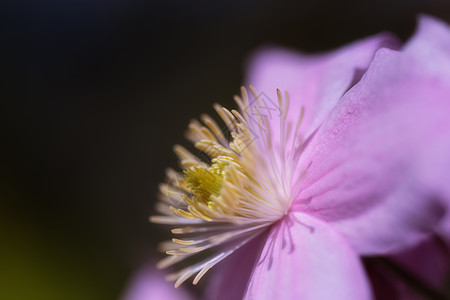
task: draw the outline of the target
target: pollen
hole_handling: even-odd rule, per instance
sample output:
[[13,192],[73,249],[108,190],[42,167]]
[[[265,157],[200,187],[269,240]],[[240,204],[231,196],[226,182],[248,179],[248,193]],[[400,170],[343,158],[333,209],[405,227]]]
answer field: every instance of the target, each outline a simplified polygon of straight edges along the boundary
[[218,161],[217,160],[208,168],[199,166],[195,166],[188,169],[184,171],[185,180],[189,189],[193,192],[195,200],[200,202],[207,203],[207,204],[213,201],[212,196],[216,197],[220,195],[223,185],[224,178],[226,173],[225,170],[227,163]]
[[[215,103],[214,108],[225,126],[225,130],[209,115],[201,115],[201,121],[193,120],[189,125],[186,136],[200,153],[206,154],[209,158],[208,164],[182,146],[176,145],[173,150],[179,158],[182,173],[171,169],[166,170],[167,182],[160,185],[160,196],[156,208],[160,215],[150,217],[151,222],[173,226],[171,233],[178,237],[161,243],[159,249],[168,255],[156,265],[162,269],[182,262],[187,258],[195,262],[168,276],[168,280],[174,280],[177,287],[196,273],[193,283],[196,284],[208,270],[267,229],[275,222],[284,217],[292,201],[293,193],[291,187],[294,179],[292,175],[296,165],[294,161],[301,149],[302,141],[296,137],[302,117],[297,124],[290,124],[285,121],[290,101],[286,92],[285,97],[277,90],[279,116],[278,116],[281,139],[274,145],[272,127],[267,115],[263,113],[264,106],[256,90],[250,86],[252,102],[245,88],[241,88],[241,96],[234,97],[240,111],[227,109]],[[289,129],[296,127],[294,133]]]

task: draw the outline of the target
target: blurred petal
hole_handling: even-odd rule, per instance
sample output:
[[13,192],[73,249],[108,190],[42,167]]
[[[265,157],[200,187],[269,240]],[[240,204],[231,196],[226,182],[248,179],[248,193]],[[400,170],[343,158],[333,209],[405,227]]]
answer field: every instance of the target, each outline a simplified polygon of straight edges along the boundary
[[381,258],[370,258],[365,261],[367,271],[371,280],[372,286],[376,299],[397,300],[439,299],[446,298],[438,292],[442,291],[450,269],[450,258],[448,254],[448,250],[442,242],[437,238],[433,237],[412,248],[388,257]]
[[450,56],[450,36],[448,24],[429,16],[424,15],[419,18],[419,25],[416,33],[408,42],[402,50],[410,57],[420,60],[420,69],[415,71],[424,72],[430,75],[432,74],[440,80],[450,81],[448,76],[450,71],[442,62],[448,60]]
[[245,299],[301,299],[305,300],[312,299],[370,299],[370,290],[361,263],[356,254],[339,234],[326,224],[319,220],[302,213],[292,213],[287,216],[279,223],[273,227],[258,263],[255,267]]
[[[425,72],[432,75],[436,81],[446,81],[447,85],[450,85],[450,71],[448,62],[450,59],[450,31],[449,26],[441,21],[429,16],[421,16],[420,21],[420,26],[414,38],[405,46],[405,50],[409,55],[421,60],[420,69],[416,72]],[[421,163],[422,179],[427,181],[428,185],[439,191],[439,195],[446,200],[447,210],[450,211],[450,186],[448,178],[448,170],[450,166],[450,157],[448,145],[449,139],[442,139],[429,146],[429,155]],[[447,212],[445,219],[439,226],[438,231],[446,240],[450,246],[450,212]],[[450,131],[447,124],[446,130]],[[435,167],[440,164],[440,168]]]
[[447,212],[444,219],[438,226],[436,230],[437,234],[439,234],[445,241],[448,247],[450,248],[450,218],[449,207],[448,207],[450,204],[447,203]]
[[381,264],[372,264],[374,265],[367,266],[366,270],[371,281],[372,289],[376,299],[389,300],[420,300],[433,299],[431,298],[423,298],[420,293],[413,289],[408,285],[395,273],[385,265]]
[[211,272],[211,280],[207,287],[205,299],[225,300],[234,299],[243,299],[254,267],[267,238],[267,233],[263,233],[238,250],[225,260],[218,264]]
[[411,274],[419,279],[426,284],[438,290],[442,288],[444,285],[450,270],[450,259],[448,250],[444,244],[439,240],[435,238],[430,238],[414,247],[392,256],[391,259]]
[[[364,254],[390,253],[412,245],[425,238],[442,219],[449,194],[450,162],[450,119],[448,115],[450,108],[450,52],[446,50],[450,41],[450,29],[427,18],[420,26],[441,28],[441,38],[449,42],[441,50],[447,53],[438,55],[440,64],[428,62],[435,58],[418,56],[414,49],[424,49],[415,45],[432,41],[421,41],[420,35],[410,42],[404,52],[380,49],[369,69],[360,82],[343,97],[303,154],[302,165],[304,169],[309,166],[295,209],[307,211],[329,221],[348,238],[357,251]],[[446,44],[439,40],[439,45]],[[421,28],[420,33],[427,29]]]
[[276,89],[289,92],[291,101],[287,118],[295,125],[297,121],[302,106],[305,107],[304,129],[303,134],[308,135],[320,125],[337,102],[348,89],[359,80],[373,58],[375,51],[381,47],[397,48],[398,44],[397,40],[389,34],[380,34],[373,37],[367,38],[334,51],[318,55],[303,55],[286,50],[278,49],[271,49],[263,50],[255,55],[250,61],[246,83],[254,85],[264,102],[262,112],[268,114],[274,132],[278,132],[279,124],[278,119],[279,115]]
[[177,289],[174,288],[173,283],[167,282],[164,278],[166,274],[162,271],[156,270],[152,263],[141,269],[131,280],[130,283],[121,299],[125,300],[187,300],[194,299],[182,286]]

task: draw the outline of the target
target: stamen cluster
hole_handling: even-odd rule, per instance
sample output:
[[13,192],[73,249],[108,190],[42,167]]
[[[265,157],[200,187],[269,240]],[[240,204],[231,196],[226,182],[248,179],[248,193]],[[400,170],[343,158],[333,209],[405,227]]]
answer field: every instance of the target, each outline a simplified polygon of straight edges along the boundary
[[[254,88],[249,86],[256,103],[250,103],[246,88],[241,88],[242,96],[234,98],[241,112],[227,109],[216,104],[214,108],[226,126],[226,131],[221,130],[218,124],[208,115],[201,115],[202,123],[196,120],[190,123],[187,137],[197,149],[209,157],[210,163],[205,162],[182,146],[176,145],[174,150],[180,161],[182,173],[167,169],[168,182],[160,185],[160,199],[156,208],[160,215],[150,217],[152,222],[174,226],[172,233],[178,237],[162,243],[159,248],[169,256],[158,263],[158,267],[165,268],[191,257],[197,262],[167,277],[175,282],[176,287],[195,274],[193,282],[195,285],[209,269],[265,230],[272,224],[284,216],[289,208],[292,198],[291,186],[294,151],[286,152],[286,135],[290,136],[290,130],[286,131],[286,116],[289,104],[287,93],[284,101],[281,93],[277,90],[279,110],[281,141],[276,147],[272,144],[271,129],[268,118],[261,111],[262,103]],[[292,150],[296,144],[295,134],[291,142]],[[255,117],[257,126],[251,124]],[[297,133],[301,119],[295,129]],[[210,248],[209,255],[204,254]]]

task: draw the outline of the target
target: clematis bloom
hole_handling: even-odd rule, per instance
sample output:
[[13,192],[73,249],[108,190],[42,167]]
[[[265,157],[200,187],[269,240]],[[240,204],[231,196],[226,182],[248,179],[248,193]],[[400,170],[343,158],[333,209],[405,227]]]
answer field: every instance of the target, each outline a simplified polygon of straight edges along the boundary
[[189,258],[190,265],[167,277],[178,286],[192,276],[195,285],[208,270],[220,263],[208,289],[208,296],[218,299],[371,299],[371,290],[359,256],[395,253],[419,243],[444,224],[446,202],[450,195],[447,183],[450,166],[450,136],[448,112],[450,108],[450,30],[446,25],[427,17],[422,17],[417,34],[398,51],[398,44],[391,36],[383,34],[358,42],[333,52],[315,56],[303,56],[283,50],[267,50],[255,57],[249,68],[250,93],[244,88],[236,99],[239,111],[214,106],[227,129],[225,134],[211,117],[202,115],[202,122],[192,121],[187,136],[199,151],[208,155],[209,161],[202,160],[181,146],[174,147],[184,172],[167,171],[168,182],[161,185],[161,200],[156,207],[162,215],[150,217],[152,222],[172,225],[174,238],[160,246],[169,255],[157,265],[166,268]]

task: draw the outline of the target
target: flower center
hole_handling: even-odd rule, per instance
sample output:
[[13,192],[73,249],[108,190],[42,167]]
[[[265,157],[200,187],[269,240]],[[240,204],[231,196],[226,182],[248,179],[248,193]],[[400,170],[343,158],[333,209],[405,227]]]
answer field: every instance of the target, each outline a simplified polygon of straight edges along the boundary
[[[285,216],[292,202],[292,175],[295,168],[298,150],[296,136],[303,114],[303,110],[293,133],[286,129],[286,116],[289,102],[277,91],[280,113],[279,117],[280,139],[274,146],[272,129],[267,116],[261,113],[262,104],[256,91],[250,87],[255,103],[250,104],[246,89],[242,88],[242,97],[234,97],[242,113],[215,105],[213,106],[227,127],[226,131],[231,135],[231,142],[213,119],[206,115],[202,116],[203,124],[198,121],[191,122],[187,136],[197,149],[209,156],[211,163],[207,164],[182,146],[176,145],[174,150],[179,158],[183,173],[167,170],[168,183],[160,185],[160,200],[156,208],[161,214],[150,218],[151,222],[176,226],[171,232],[181,237],[162,243],[160,249],[169,255],[159,263],[157,267],[164,268],[182,261],[188,257],[196,257],[198,262],[168,276],[168,280],[175,280],[176,287],[196,273],[193,283],[196,284],[209,269],[265,230],[272,224]],[[209,256],[204,254],[206,249],[211,249]]]
[[194,194],[194,201],[197,201],[208,204],[210,206],[214,206],[214,199],[210,196],[219,196],[221,192],[223,185],[224,178],[226,174],[225,169],[227,165],[226,163],[215,160],[215,162],[208,168],[197,166],[188,169],[184,171],[185,177],[186,182],[188,187]]

